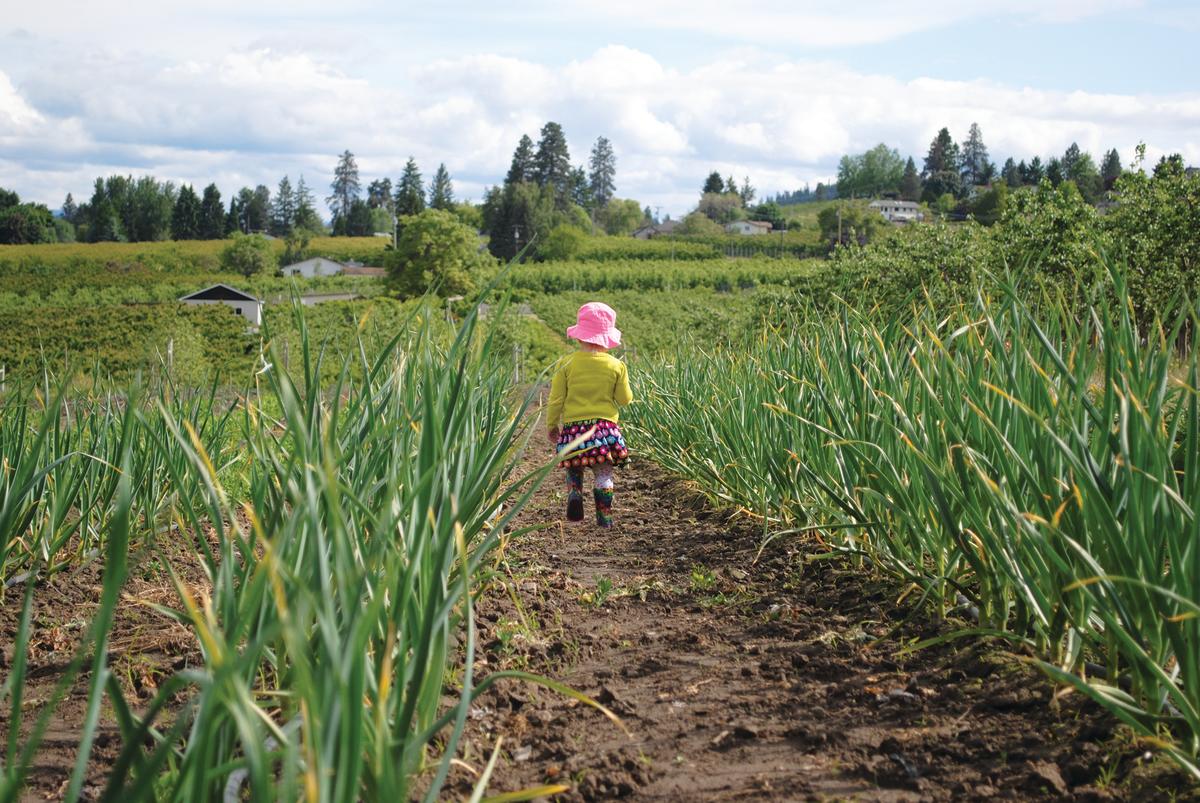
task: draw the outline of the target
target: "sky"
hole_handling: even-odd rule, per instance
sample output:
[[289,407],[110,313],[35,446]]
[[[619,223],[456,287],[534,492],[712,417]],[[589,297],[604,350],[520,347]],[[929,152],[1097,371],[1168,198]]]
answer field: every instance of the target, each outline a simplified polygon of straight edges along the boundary
[[1128,164],[1144,142],[1150,159],[1178,151],[1189,164],[1200,164],[1200,4],[1192,0],[760,0],[753,4],[671,0],[424,2],[209,0],[202,4],[159,0],[68,0],[52,4],[8,2],[0,19],[0,186],[57,210],[68,192],[85,201],[97,175],[144,174],[199,188],[215,181],[226,199],[241,187],[303,178],[323,198],[342,150],[354,152],[364,187],[375,178],[397,179],[410,155],[428,180],[444,162],[460,199],[479,200],[487,187],[502,181],[518,139],[553,119],[564,127],[574,163],[583,165],[597,136],[610,138],[617,157],[617,194],[678,218],[693,208],[708,172],[749,179],[762,196],[832,179],[841,155],[862,152],[881,142],[920,162],[940,126],[962,141],[972,121],[979,124],[994,161],[1059,155],[1074,141],[1097,159],[1114,146]]

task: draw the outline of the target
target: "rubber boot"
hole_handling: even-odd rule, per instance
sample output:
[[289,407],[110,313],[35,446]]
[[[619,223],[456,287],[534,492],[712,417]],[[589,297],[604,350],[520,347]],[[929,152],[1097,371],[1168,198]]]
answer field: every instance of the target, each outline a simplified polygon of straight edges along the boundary
[[607,489],[595,488],[593,491],[596,513],[596,522],[599,527],[605,528],[609,528],[613,526],[612,508],[614,493],[612,489]]

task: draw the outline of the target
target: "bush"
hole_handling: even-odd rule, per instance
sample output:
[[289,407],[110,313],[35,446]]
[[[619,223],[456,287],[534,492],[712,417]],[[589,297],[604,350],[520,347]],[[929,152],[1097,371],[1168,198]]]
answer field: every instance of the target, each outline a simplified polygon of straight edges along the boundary
[[550,232],[545,241],[538,249],[539,257],[545,260],[569,260],[575,258],[582,249],[587,239],[587,234],[576,227],[564,224],[556,227]]
[[252,277],[258,275],[273,275],[279,267],[271,242],[261,235],[248,235],[238,232],[233,235],[232,241],[221,251],[221,264],[225,269],[237,272],[246,277]]

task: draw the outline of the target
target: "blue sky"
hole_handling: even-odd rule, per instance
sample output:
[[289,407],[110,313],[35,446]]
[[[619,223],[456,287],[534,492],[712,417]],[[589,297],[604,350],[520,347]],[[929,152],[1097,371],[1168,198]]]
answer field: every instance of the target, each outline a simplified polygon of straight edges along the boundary
[[203,5],[135,0],[123,3],[70,1],[7,9],[0,25],[0,184],[56,208],[68,191],[85,198],[95,175],[130,172],[201,185],[215,180],[227,197],[242,185],[275,184],[286,174],[323,190],[342,149],[356,153],[364,180],[397,175],[410,154],[428,176],[445,161],[462,197],[475,198],[503,176],[517,139],[551,118],[563,124],[578,163],[599,134],[611,138],[618,156],[617,192],[677,216],[687,212],[705,175],[712,169],[750,179],[764,194],[831,178],[840,154],[864,150],[882,141],[919,161],[937,128],[945,124],[959,140],[978,121],[994,158],[1059,155],[1073,140],[1095,154],[1116,146],[1127,162],[1141,141],[1152,156],[1175,151],[1200,164],[1200,100],[1195,43],[1200,32],[1200,5],[1176,0],[1027,0],[900,3],[880,0],[764,0],[747,7],[698,0],[480,3],[394,5],[361,0],[343,3],[210,0]]

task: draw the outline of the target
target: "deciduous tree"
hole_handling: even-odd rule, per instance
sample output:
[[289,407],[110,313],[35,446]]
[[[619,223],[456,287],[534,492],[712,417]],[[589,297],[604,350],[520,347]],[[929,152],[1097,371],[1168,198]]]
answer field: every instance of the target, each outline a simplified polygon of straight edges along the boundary
[[432,290],[443,296],[464,295],[474,290],[482,271],[493,262],[481,248],[475,231],[461,223],[453,213],[429,208],[417,215],[406,218],[396,248],[385,257],[391,286],[403,297],[418,296]]

